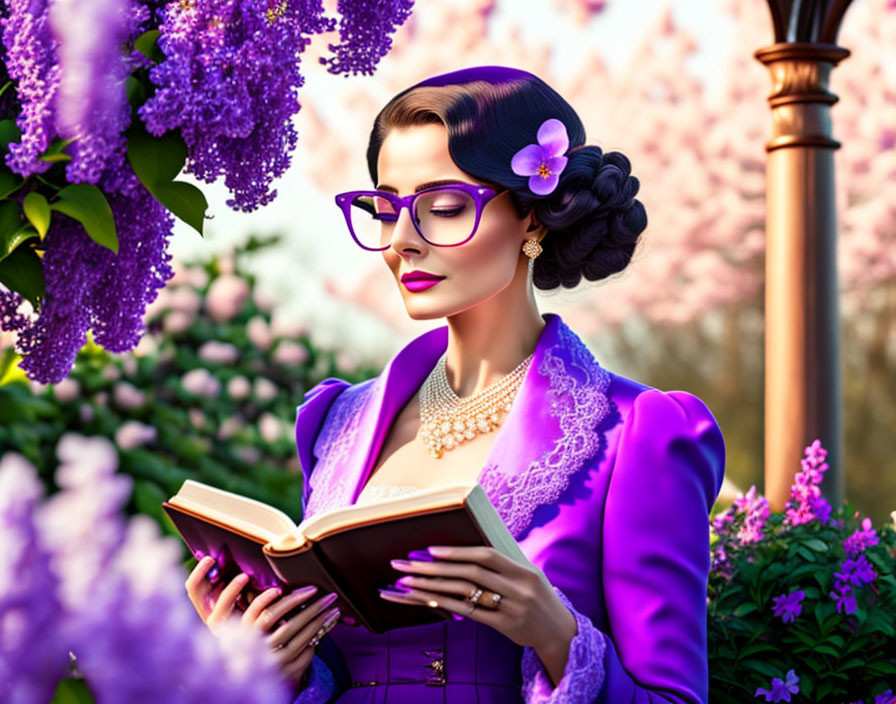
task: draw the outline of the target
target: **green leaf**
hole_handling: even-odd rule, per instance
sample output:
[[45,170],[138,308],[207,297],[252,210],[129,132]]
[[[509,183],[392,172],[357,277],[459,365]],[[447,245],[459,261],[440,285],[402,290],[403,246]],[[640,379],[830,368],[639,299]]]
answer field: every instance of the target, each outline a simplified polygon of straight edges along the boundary
[[825,542],[816,538],[812,538],[803,542],[809,548],[817,552],[828,552],[829,546]]
[[51,213],[50,207],[45,197],[37,192],[32,191],[25,196],[23,203],[23,209],[26,216],[37,231],[42,241],[43,240],[50,225]]
[[779,677],[783,677],[783,674],[779,668],[770,665],[763,661],[757,660],[741,660],[739,663],[741,667],[752,669],[770,678]]
[[733,611],[733,615],[737,617],[741,617],[758,610],[759,608],[755,603],[751,602],[746,602],[741,604]]
[[6,198],[21,187],[25,181],[4,166],[0,164],[0,198]]
[[208,207],[207,200],[201,190],[190,183],[179,181],[175,181],[170,183],[160,184],[153,194],[168,210],[192,227],[201,235],[203,234],[204,215]]
[[44,153],[39,156],[40,160],[51,162],[70,161],[72,157],[61,150],[76,140],[74,138],[63,140],[56,138],[50,145]]
[[114,219],[111,208],[103,192],[95,185],[80,183],[64,187],[58,193],[59,200],[50,204],[50,208],[69,216],[80,222],[88,235],[97,243],[108,248],[114,252],[118,253],[118,239]]
[[43,271],[40,259],[34,249],[28,246],[17,247],[9,256],[0,261],[0,282],[11,290],[18,292],[36,306],[38,305],[38,299],[42,299],[45,294],[45,284]]
[[134,49],[141,52],[144,56],[158,64],[165,59],[165,55],[158,46],[157,41],[160,34],[160,30],[154,29],[145,32],[135,40]]
[[128,76],[126,80],[126,93],[129,104],[133,107],[138,107],[146,101],[147,97],[147,92],[145,87],[142,82],[132,76]]
[[3,354],[0,357],[0,383],[2,383],[13,364],[18,360],[19,356],[15,351],[14,346],[8,346],[3,350]]
[[186,163],[187,147],[179,133],[173,130],[166,133],[159,138],[148,133],[138,121],[126,131],[127,145],[127,155],[132,168],[139,179],[151,193],[159,184],[170,182],[180,173]]
[[839,656],[839,652],[832,647],[828,645],[823,644],[816,646],[815,651],[837,657]]
[[59,684],[52,700],[50,704],[94,704],[94,698],[83,679],[64,679]]
[[13,85],[13,81],[9,80],[1,87],[0,88],[0,96],[1,96]]
[[10,143],[17,143],[21,138],[21,132],[14,120],[10,119],[0,120],[0,142],[5,150]]

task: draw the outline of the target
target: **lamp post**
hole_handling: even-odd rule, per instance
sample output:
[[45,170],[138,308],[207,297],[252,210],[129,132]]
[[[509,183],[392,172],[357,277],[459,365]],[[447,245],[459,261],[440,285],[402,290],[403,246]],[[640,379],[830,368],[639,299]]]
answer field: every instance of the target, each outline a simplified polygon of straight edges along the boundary
[[827,89],[831,70],[850,53],[835,43],[837,31],[851,0],[769,0],[776,43],[756,51],[753,55],[769,69],[773,87],[769,99],[772,116],[772,135],[766,145],[767,159],[765,405],[765,492],[772,510],[783,510],[804,448],[817,437],[828,451],[829,468],[821,486],[823,495],[834,507],[843,501],[843,487],[838,294],[836,260],[837,222],[834,181],[834,150],[841,146],[832,136],[830,108],[839,99]]

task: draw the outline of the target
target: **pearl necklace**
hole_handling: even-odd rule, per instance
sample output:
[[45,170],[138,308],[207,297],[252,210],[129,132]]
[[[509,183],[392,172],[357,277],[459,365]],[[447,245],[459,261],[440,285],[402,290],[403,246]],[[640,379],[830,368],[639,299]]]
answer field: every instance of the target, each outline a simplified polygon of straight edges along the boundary
[[441,458],[445,450],[450,450],[482,433],[489,432],[497,428],[511,408],[512,401],[521,384],[532,359],[532,353],[506,376],[471,396],[462,399],[457,396],[448,382],[446,371],[447,352],[439,360],[420,388],[419,398],[422,438],[433,458]]

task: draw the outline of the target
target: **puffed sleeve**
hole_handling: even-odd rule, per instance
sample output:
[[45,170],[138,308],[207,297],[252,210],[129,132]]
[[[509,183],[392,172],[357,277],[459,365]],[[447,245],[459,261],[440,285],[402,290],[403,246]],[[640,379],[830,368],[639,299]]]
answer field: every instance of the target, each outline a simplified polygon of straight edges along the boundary
[[724,474],[725,448],[722,432],[703,401],[687,392],[646,389],[635,400],[622,432],[606,496],[602,537],[602,582],[611,636],[600,631],[557,590],[561,598],[576,618],[578,631],[571,643],[565,673],[554,689],[533,648],[523,649],[523,693],[527,704],[644,704],[648,703],[705,704],[708,700],[708,665],[706,619],[707,583],[710,565],[708,513],[719,492]]
[[[349,386],[348,382],[337,378],[329,378],[322,381],[306,393],[302,404],[297,407],[296,426],[296,444],[303,475],[303,515],[309,496],[309,479],[313,469],[313,459],[312,448],[326,416],[328,410],[339,393]],[[337,688],[334,676],[327,664],[319,655],[315,654],[300,688],[292,704],[324,704],[332,698]]]
[[296,442],[298,455],[303,475],[303,513],[308,500],[310,489],[309,479],[313,470],[314,458],[312,452],[313,446],[329,409],[336,397],[350,385],[347,381],[334,377],[330,377],[322,381],[306,392],[302,403],[297,407],[296,418]]

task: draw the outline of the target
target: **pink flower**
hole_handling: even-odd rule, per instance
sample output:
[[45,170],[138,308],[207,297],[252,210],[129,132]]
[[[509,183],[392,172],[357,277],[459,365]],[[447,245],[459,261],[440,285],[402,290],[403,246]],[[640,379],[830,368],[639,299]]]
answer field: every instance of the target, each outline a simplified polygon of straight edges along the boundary
[[218,394],[220,390],[220,383],[206,368],[197,368],[188,372],[182,377],[181,384],[185,390],[195,395],[210,398],[215,398]]
[[516,175],[529,176],[529,188],[537,195],[547,195],[555,189],[559,180],[559,175],[565,168],[568,158],[563,155],[569,147],[569,138],[564,124],[559,119],[551,118],[542,123],[537,133],[537,144],[527,145],[515,153],[511,161],[511,168]]
[[264,440],[272,444],[281,438],[283,429],[280,420],[270,412],[266,412],[261,415],[258,422],[259,431]]
[[57,402],[61,403],[65,403],[73,401],[77,398],[80,393],[80,385],[78,381],[68,377],[53,386],[53,393]]
[[123,381],[116,384],[113,390],[113,399],[115,403],[119,408],[129,410],[142,406],[145,402],[145,397],[143,393],[135,387],[129,383]]
[[115,442],[118,447],[123,450],[129,450],[154,442],[157,436],[157,431],[155,427],[147,425],[135,420],[129,420],[122,424],[115,432]]
[[265,351],[269,348],[273,341],[273,335],[267,322],[260,316],[255,316],[247,322],[247,335],[251,343],[261,351]]
[[299,343],[289,340],[284,340],[278,344],[273,354],[273,360],[277,363],[286,366],[301,365],[308,361],[309,357],[309,353],[305,347]]
[[245,376],[239,375],[231,378],[227,383],[226,390],[229,397],[234,400],[241,400],[249,396],[251,392],[251,384]]
[[248,282],[244,279],[234,274],[225,274],[214,280],[208,290],[205,301],[206,308],[214,320],[221,323],[229,320],[239,313],[250,294]]
[[235,345],[214,340],[210,340],[202,345],[198,350],[198,354],[201,359],[207,362],[223,364],[234,364],[240,358],[240,353],[238,349]]
[[260,401],[269,401],[277,397],[278,390],[275,384],[265,377],[260,377],[255,381],[254,390],[254,397]]

